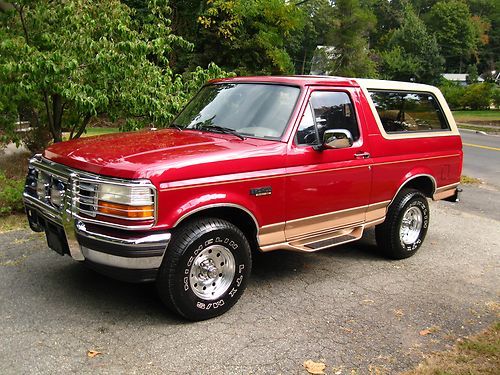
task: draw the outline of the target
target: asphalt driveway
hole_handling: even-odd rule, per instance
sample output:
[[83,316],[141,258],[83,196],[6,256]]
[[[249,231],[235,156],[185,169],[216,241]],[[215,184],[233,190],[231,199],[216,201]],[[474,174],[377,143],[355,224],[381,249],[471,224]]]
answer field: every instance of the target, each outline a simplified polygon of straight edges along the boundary
[[[456,338],[476,332],[494,320],[499,308],[500,225],[497,217],[498,201],[492,198],[496,205],[485,207],[486,213],[465,204],[433,203],[431,207],[431,226],[425,244],[414,257],[403,261],[388,261],[377,255],[372,231],[367,232],[362,241],[313,254],[275,253],[263,256],[256,261],[251,282],[239,303],[222,317],[199,323],[186,322],[164,310],[152,285],[130,285],[103,277],[66,257],[61,257],[47,248],[43,237],[28,231],[17,231],[0,235],[0,373],[77,373],[252,374],[306,374],[301,364],[308,359],[325,362],[328,374],[374,373],[378,369],[392,373],[412,367],[422,359],[422,353],[447,348]],[[467,187],[465,194],[472,199],[498,193]],[[87,354],[88,349],[103,353],[91,358]]]

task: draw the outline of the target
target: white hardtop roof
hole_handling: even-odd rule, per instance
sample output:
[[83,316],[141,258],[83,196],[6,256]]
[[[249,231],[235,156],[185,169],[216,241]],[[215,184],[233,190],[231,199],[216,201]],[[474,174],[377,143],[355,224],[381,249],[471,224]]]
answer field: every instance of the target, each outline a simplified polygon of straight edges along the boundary
[[355,79],[360,86],[365,89],[383,89],[392,90],[415,91],[422,91],[434,93],[439,90],[434,86],[423,84],[409,82],[395,81],[384,80],[368,79]]

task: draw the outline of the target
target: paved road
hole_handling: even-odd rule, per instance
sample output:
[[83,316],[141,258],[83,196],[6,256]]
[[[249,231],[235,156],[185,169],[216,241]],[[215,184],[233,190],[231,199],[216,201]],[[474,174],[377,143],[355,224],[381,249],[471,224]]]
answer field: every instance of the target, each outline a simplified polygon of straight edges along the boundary
[[[471,209],[466,204],[432,203],[431,227],[425,244],[413,258],[398,262],[385,260],[377,255],[372,232],[367,232],[362,241],[313,254],[275,253],[261,257],[256,261],[252,280],[240,302],[224,316],[206,322],[188,323],[165,311],[151,285],[131,285],[111,280],[96,274],[66,257],[61,257],[47,249],[43,237],[25,230],[0,235],[0,374],[36,373],[65,374],[69,372],[87,373],[248,374],[305,374],[301,364],[308,359],[326,362],[328,374],[336,373],[335,367],[347,375],[354,368],[362,375],[377,367],[391,373],[411,367],[421,361],[422,353],[446,348],[458,337],[476,332],[491,323],[498,308],[500,244],[499,220],[495,220],[494,212],[500,212],[498,200],[492,206],[483,201],[486,213]],[[467,185],[464,197],[485,197],[494,191]],[[95,358],[87,358],[86,350],[97,350],[103,353]],[[418,332],[429,327],[434,332],[423,337]]]
[[488,183],[500,188],[500,136],[496,135],[485,135],[462,130],[461,134],[463,142],[464,160],[463,174],[473,177],[480,178]]

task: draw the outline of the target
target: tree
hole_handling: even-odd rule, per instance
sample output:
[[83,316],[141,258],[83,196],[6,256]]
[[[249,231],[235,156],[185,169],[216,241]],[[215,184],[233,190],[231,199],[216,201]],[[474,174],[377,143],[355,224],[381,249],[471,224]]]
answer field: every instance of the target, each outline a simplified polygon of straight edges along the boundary
[[284,0],[207,0],[207,4],[198,18],[200,26],[200,30],[195,43],[198,47],[195,56],[197,63],[203,65],[210,61],[234,71],[241,75],[254,74],[285,74],[294,72],[293,63],[286,49],[287,41],[295,33],[300,31],[304,25],[303,13],[296,6]]
[[478,76],[479,78],[477,67],[476,65],[469,65],[467,69],[467,77],[466,81],[468,84],[477,83],[478,81]]
[[400,27],[404,17],[403,7],[400,0],[363,0],[366,1],[368,6],[374,14],[377,20],[377,26],[374,30],[370,32],[370,47],[375,49],[382,50],[387,49],[387,44],[394,30]]
[[392,33],[387,44],[388,50],[381,53],[381,57],[382,77],[389,79],[393,79],[407,81],[413,80],[419,82],[433,83],[437,81],[442,70],[443,61],[435,37],[428,32],[424,23],[416,14],[411,4],[405,3],[403,11],[404,14],[401,26]]
[[377,22],[372,12],[360,6],[359,0],[337,0],[335,3],[335,15],[338,23],[338,27],[328,44],[334,47],[338,56],[330,61],[328,68],[329,73],[337,75],[357,77],[373,77],[377,75],[375,62],[371,58],[368,43],[368,37],[369,33],[374,27]]
[[169,66],[168,54],[175,49],[189,50],[192,45],[170,31],[169,9],[166,1],[150,1],[140,23],[133,17],[134,13],[129,7],[116,0],[101,1],[77,0],[54,2],[47,0],[13,2],[13,9],[0,14],[0,20],[4,26],[0,30],[0,123],[8,140],[19,140],[13,129],[13,119],[20,109],[30,114],[31,125],[35,130],[34,135],[45,141],[43,134],[49,133],[54,142],[62,141],[62,130],[68,131],[71,138],[79,137],[93,117],[105,113],[112,118],[125,117],[142,123],[154,121],[160,126],[168,123],[194,89],[193,83],[200,84],[200,79],[224,74],[215,65],[208,71],[198,68],[186,78],[174,74]]
[[446,60],[446,64],[447,70],[451,72],[456,71],[462,73],[466,63],[470,62],[473,56],[477,54],[478,44],[478,31],[473,21],[467,4],[459,0],[450,0],[448,1],[441,1],[432,6],[431,10],[426,17],[429,28],[435,35],[443,56]]
[[500,45],[500,2],[496,0],[468,0],[467,2],[473,15],[473,19],[478,26],[480,43],[478,56],[479,60],[478,68],[480,72],[489,74],[494,70],[500,70],[500,61],[499,57]]
[[306,74],[310,72],[312,59],[318,46],[324,46],[327,42],[332,40],[332,36],[338,26],[334,13],[334,9],[329,0],[311,0],[300,5],[304,22],[304,28],[299,32],[295,32],[287,38],[288,42],[286,47],[289,54],[294,62],[295,68],[295,72],[299,74]]

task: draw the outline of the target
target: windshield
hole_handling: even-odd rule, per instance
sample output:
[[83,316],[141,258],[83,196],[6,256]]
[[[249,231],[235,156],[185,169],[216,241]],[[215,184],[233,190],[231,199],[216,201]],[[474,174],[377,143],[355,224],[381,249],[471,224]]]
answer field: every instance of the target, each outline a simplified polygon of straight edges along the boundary
[[225,128],[225,130],[233,130],[241,135],[262,138],[278,139],[282,136],[291,115],[300,92],[298,87],[264,84],[229,83],[205,86],[183,110],[172,125],[188,129],[210,130],[210,126],[215,131]]

